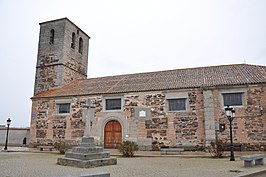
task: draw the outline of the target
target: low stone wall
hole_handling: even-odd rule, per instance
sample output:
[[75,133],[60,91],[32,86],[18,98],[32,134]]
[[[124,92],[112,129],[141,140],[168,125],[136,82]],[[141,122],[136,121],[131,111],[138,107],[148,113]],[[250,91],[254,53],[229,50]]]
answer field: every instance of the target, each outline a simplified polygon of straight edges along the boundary
[[[28,128],[9,128],[8,143],[8,145],[15,146],[22,146],[23,144],[23,140],[26,136],[26,145],[30,144],[29,143],[29,135],[30,129]],[[7,129],[6,127],[0,127],[0,145],[5,145]]]

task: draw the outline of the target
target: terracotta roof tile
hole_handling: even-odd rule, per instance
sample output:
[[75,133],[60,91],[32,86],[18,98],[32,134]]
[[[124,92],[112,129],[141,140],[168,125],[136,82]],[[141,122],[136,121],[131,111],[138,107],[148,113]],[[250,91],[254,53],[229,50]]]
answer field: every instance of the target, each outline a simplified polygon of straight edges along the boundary
[[206,87],[216,86],[237,85],[266,83],[266,66],[242,64],[237,64],[235,65],[226,65],[205,67],[182,69],[163,71],[144,73],[131,74],[105,77],[93,78],[82,80],[78,80],[64,86],[40,93],[32,98],[45,97],[72,96],[77,95],[107,94],[131,92],[150,91],[161,90]]

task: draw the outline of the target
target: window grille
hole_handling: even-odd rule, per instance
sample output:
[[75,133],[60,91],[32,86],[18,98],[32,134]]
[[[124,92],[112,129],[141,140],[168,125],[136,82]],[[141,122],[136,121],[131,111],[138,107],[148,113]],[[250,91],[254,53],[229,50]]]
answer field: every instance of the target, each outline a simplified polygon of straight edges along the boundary
[[61,104],[57,104],[57,113],[60,114],[70,113],[70,103],[59,103]]
[[243,93],[223,93],[223,96],[224,106],[239,106],[243,105],[242,98]]
[[105,102],[106,105],[105,106],[106,110],[121,110],[121,98],[117,98],[113,99],[106,99]]
[[178,99],[168,99],[168,105],[169,111],[179,111],[186,110],[186,98],[180,98]]

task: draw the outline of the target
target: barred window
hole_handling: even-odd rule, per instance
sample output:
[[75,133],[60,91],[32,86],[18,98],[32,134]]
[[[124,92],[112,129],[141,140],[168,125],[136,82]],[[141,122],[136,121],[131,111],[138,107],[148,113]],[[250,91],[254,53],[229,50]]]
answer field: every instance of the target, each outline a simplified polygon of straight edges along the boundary
[[59,114],[63,114],[70,113],[70,103],[60,103],[58,104],[57,105],[57,113]]
[[114,98],[112,99],[106,99],[105,102],[105,109],[108,110],[121,110],[121,98]]
[[177,99],[168,99],[168,110],[171,111],[179,111],[186,110],[186,98],[179,98]]
[[242,97],[243,93],[224,93],[222,94],[223,96],[224,106],[239,106],[243,105]]

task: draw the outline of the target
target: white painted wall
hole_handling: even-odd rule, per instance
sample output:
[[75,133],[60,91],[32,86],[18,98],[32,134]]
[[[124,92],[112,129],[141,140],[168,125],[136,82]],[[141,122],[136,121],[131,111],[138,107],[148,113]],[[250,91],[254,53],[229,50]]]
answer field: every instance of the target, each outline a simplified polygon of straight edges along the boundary
[[[27,142],[26,140],[27,146],[29,142],[29,132],[30,132],[29,128],[10,128],[9,130],[8,141],[8,145],[16,146],[20,146],[24,143],[23,142],[24,137],[26,137]],[[0,145],[5,145],[6,137],[7,128],[5,127],[0,127]]]

